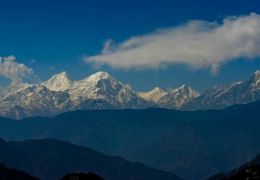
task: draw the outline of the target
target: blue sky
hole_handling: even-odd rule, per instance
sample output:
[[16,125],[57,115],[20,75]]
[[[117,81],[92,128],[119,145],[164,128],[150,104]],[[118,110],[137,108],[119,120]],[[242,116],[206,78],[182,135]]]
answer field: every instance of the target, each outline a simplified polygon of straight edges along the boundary
[[[196,89],[202,91],[213,85],[225,83],[246,78],[254,71],[260,68],[260,62],[258,57],[254,57],[249,61],[243,57],[236,57],[236,60],[224,64],[216,75],[212,75],[207,68],[194,70],[182,64],[170,64],[163,68],[139,68],[135,69],[129,68],[116,68],[105,64],[97,69],[90,63],[85,63],[83,58],[87,56],[94,56],[101,53],[105,40],[110,39],[117,43],[121,43],[132,37],[145,35],[153,32],[158,29],[171,28],[177,27],[189,21],[198,19],[211,22],[213,21],[221,23],[225,17],[235,15],[233,16],[249,15],[252,11],[260,15],[260,2],[256,0],[226,0],[210,1],[198,0],[194,1],[188,0],[177,1],[171,0],[150,1],[146,0],[76,0],[71,1],[67,0],[26,0],[22,1],[18,0],[11,0],[9,1],[1,1],[0,21],[1,25],[0,36],[0,56],[5,57],[9,55],[15,55],[17,63],[22,63],[31,68],[40,80],[44,80],[48,78],[53,74],[64,70],[68,72],[72,79],[80,79],[98,70],[102,70],[108,72],[123,82],[131,84],[137,90],[145,90],[150,89],[155,86],[159,86],[163,88],[169,88],[178,86],[184,83],[190,85]],[[0,80],[2,84],[6,83],[5,79],[1,76]]]

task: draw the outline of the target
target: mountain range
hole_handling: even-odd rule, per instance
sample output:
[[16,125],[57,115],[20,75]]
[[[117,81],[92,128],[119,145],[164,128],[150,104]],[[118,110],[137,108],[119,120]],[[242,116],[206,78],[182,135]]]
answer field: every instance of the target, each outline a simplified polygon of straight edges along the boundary
[[[2,163],[9,167],[21,170],[43,180],[56,180],[61,178],[66,174],[71,172],[75,173],[84,172],[93,172],[105,179],[118,180],[120,179],[129,180],[135,179],[136,180],[150,179],[159,180],[163,179],[168,180],[182,180],[177,176],[168,172],[148,167],[140,163],[133,163],[119,157],[105,155],[86,147],[74,145],[70,143],[51,139],[33,140],[9,142],[0,139],[0,163]],[[1,168],[0,170],[0,176],[1,174]]]
[[0,118],[0,137],[8,140],[17,141],[31,139],[53,138],[68,141],[74,144],[82,145],[106,154],[119,156],[133,162],[140,162],[152,167],[174,173],[185,179],[194,180],[206,179],[214,174],[221,172],[227,172],[237,167],[255,157],[260,151],[260,133],[259,129],[260,125],[260,116],[259,112],[260,106],[260,100],[249,104],[231,106],[220,110],[190,111],[181,111],[155,108],[151,109],[132,110],[128,109],[114,110],[91,110],[67,112],[54,117],[31,117],[19,121],[6,118]]
[[257,71],[246,80],[241,81],[219,86],[212,88],[201,94],[187,85],[183,85],[177,88],[165,90],[157,87],[147,92],[137,92],[128,85],[121,82],[106,72],[98,72],[89,76],[84,79],[76,81],[72,81],[68,76],[66,72],[62,72],[53,76],[47,81],[36,84],[27,84],[25,83],[10,87],[2,87],[0,90],[0,115],[3,116],[18,119],[33,116],[50,116],[69,111],[78,110],[101,109],[140,109],[152,107],[157,107],[170,109],[189,110],[221,109],[232,105],[249,103],[260,99],[260,71]]

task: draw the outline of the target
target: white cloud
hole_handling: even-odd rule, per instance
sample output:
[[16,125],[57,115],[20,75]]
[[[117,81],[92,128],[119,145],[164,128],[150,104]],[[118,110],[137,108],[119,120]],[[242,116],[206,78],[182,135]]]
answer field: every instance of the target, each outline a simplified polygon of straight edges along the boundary
[[22,82],[24,78],[29,78],[33,76],[33,70],[25,65],[15,62],[16,58],[12,55],[5,57],[0,57],[0,76],[3,76],[11,80],[11,85],[14,85]]
[[132,37],[125,41],[117,44],[110,40],[104,43],[102,53],[92,56],[85,57],[85,61],[99,66],[105,64],[109,65],[115,68],[122,68],[126,69],[131,68],[157,68],[164,67],[171,64],[185,64],[192,68],[209,68],[213,74],[217,73],[222,65],[230,61],[240,58],[244,58],[251,59],[260,56],[260,15],[253,13],[247,16],[234,16],[225,18],[222,23],[202,21],[191,21],[183,25],[171,28],[158,30],[150,34]]

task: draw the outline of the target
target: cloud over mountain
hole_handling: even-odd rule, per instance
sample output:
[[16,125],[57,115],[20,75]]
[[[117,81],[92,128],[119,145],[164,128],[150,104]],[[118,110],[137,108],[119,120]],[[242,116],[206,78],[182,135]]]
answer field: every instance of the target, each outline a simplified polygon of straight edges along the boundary
[[0,57],[0,76],[3,76],[7,78],[11,81],[11,84],[14,84],[22,82],[24,78],[27,78],[33,75],[33,70],[25,65],[15,62],[16,59],[15,56],[11,55],[10,56],[4,57]]
[[217,73],[222,64],[241,58],[251,59],[260,56],[260,14],[252,13],[246,16],[234,16],[224,18],[222,23],[197,20],[192,20],[185,24],[176,27],[158,30],[149,34],[132,37],[120,43],[116,43],[110,40],[104,43],[104,47],[100,54],[92,56],[85,57],[85,61],[98,65],[106,64],[115,68],[121,68],[125,69],[134,68],[158,68],[173,64],[184,64],[194,69],[209,68],[213,74]]

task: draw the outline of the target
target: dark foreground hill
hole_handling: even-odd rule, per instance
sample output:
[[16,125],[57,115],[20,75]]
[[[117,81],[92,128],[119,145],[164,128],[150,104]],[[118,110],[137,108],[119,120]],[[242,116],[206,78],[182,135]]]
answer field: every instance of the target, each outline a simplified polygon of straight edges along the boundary
[[260,178],[260,155],[258,155],[254,160],[250,161],[239,168],[232,171],[228,173],[224,174],[225,173],[215,175],[208,179],[209,180],[259,180]]
[[12,168],[8,168],[2,164],[0,164],[0,179],[3,180],[37,180],[37,178],[35,178],[24,172],[13,169]]
[[70,173],[66,175],[59,180],[104,180],[104,179],[97,175],[93,173]]
[[30,118],[19,121],[1,118],[0,121],[0,136],[10,140],[20,140],[34,138],[55,138],[69,141],[76,144],[83,145],[107,154],[121,156],[131,161],[142,162],[150,166],[173,172],[187,179],[204,179],[219,172],[227,172],[237,167],[255,157],[260,151],[260,133],[259,129],[260,125],[260,101],[255,103],[235,106],[223,110],[213,111],[204,111],[186,112],[161,109],[129,110],[105,110],[83,111],[68,112],[53,118]]
[[121,158],[108,156],[85,147],[71,144],[66,142],[50,139],[46,139],[42,140],[32,140],[17,142],[7,142],[3,140],[0,140],[0,163],[5,164],[6,166],[21,170],[30,174],[43,180],[56,180],[71,172],[94,172],[105,179],[117,180],[121,179],[147,180],[151,179],[160,180],[162,179],[167,180],[179,180],[179,178],[173,174],[163,171],[151,168],[139,163],[132,163]]

